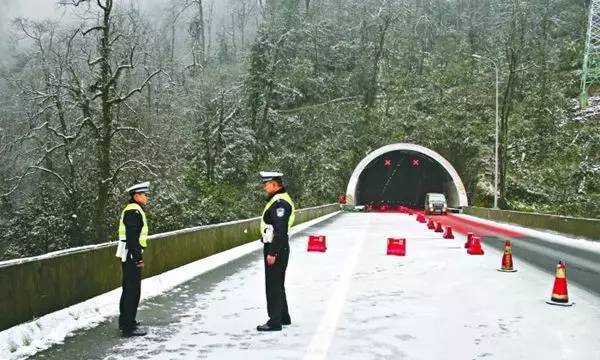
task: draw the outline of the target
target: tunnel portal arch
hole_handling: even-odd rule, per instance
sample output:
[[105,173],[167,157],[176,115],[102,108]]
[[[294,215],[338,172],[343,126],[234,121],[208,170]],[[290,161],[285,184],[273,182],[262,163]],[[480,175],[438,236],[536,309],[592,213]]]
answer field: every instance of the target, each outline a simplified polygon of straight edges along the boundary
[[362,205],[376,201],[394,203],[416,207],[422,207],[425,193],[430,192],[441,192],[445,193],[449,207],[459,208],[468,206],[468,200],[464,185],[459,175],[449,161],[435,151],[419,145],[407,143],[397,143],[382,147],[372,152],[359,162],[353,172],[347,185],[346,196],[348,205]]

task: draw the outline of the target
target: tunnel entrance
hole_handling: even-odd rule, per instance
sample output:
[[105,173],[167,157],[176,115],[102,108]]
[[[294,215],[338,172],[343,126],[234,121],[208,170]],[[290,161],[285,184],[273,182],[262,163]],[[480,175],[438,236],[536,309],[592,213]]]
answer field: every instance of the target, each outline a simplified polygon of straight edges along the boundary
[[415,208],[423,208],[425,194],[429,192],[445,193],[444,185],[451,181],[450,176],[438,162],[423,154],[412,151],[403,151],[399,150],[384,154],[378,157],[369,164],[360,175],[355,197],[357,204],[381,204],[402,205]]
[[425,195],[429,192],[444,193],[447,199],[448,206],[457,208],[467,206],[467,198],[462,181],[450,163],[436,152],[418,145],[401,143],[389,145],[372,152],[358,164],[349,182],[346,195],[349,204],[358,205],[372,204],[377,205],[385,204],[394,205],[401,205],[416,208],[423,208]]

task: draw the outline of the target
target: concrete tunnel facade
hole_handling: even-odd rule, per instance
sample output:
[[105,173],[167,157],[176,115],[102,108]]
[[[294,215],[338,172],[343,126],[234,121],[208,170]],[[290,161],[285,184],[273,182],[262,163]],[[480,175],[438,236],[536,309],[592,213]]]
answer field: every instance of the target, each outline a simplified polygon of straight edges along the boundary
[[368,154],[355,168],[347,186],[346,195],[348,205],[384,204],[401,205],[417,208],[423,208],[425,194],[431,192],[444,193],[449,207],[460,208],[468,206],[468,199],[462,180],[450,162],[435,151],[419,145],[407,143],[397,143],[382,147]]

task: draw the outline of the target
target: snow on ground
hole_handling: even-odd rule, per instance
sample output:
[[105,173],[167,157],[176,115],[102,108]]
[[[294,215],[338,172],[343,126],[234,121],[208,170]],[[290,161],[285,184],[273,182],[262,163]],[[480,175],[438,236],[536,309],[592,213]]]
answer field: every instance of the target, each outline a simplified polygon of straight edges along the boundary
[[[0,359],[18,359],[30,356],[55,344],[59,344],[75,332],[84,329],[92,329],[110,317],[118,316],[118,304],[122,288],[119,288],[80,303],[44,316],[30,322],[22,324],[0,332]],[[259,249],[263,246],[258,240],[186,265],[162,274],[143,280],[142,285],[142,301],[150,299],[191,279]],[[334,213],[296,226],[290,231],[293,234],[338,214]]]
[[[600,299],[573,285],[569,286],[570,298],[577,303],[572,307],[557,307],[545,303],[550,297],[554,278],[527,264],[516,262],[517,273],[496,272],[501,260],[501,252],[487,247],[485,256],[468,256],[463,247],[465,237],[457,233],[454,240],[443,239],[408,215],[348,213],[294,236],[286,286],[293,324],[281,332],[257,333],[254,326],[266,320],[262,253],[257,251],[186,283],[144,304],[139,316],[151,332],[144,338],[119,339],[115,322],[80,333],[66,343],[40,355],[47,359],[126,359],[133,358],[156,359],[417,359],[600,359]],[[385,256],[386,238],[390,236],[407,237],[407,257]],[[307,232],[327,235],[328,249],[327,253],[306,253]]]

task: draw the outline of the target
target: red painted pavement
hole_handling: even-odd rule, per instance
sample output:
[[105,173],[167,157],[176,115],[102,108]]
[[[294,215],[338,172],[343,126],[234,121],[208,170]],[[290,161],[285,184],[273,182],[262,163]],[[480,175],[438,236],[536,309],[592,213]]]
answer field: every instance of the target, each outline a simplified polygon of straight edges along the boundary
[[479,236],[500,235],[505,237],[516,238],[524,237],[524,234],[504,227],[481,222],[476,220],[463,217],[450,213],[446,215],[429,216],[436,222],[440,222],[445,226],[451,226],[453,230],[460,232],[464,234],[472,232]]

